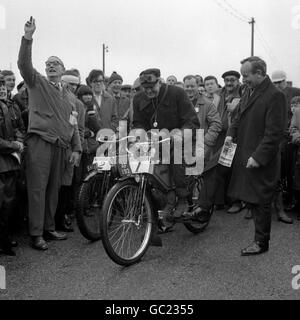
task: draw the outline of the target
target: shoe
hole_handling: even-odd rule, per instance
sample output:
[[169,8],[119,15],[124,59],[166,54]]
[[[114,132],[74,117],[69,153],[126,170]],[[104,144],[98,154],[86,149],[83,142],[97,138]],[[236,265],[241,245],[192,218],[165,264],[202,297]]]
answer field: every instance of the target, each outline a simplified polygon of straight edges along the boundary
[[41,251],[45,251],[48,250],[48,245],[44,239],[44,238],[40,236],[35,236],[37,237],[32,237],[32,247],[37,250]]
[[59,241],[67,240],[67,235],[62,233],[60,233],[56,231],[45,231],[44,235],[46,240]]
[[153,234],[150,240],[150,244],[148,245],[155,247],[163,247],[162,241],[161,237],[157,234]]
[[200,207],[195,207],[193,211],[183,213],[182,217],[188,222],[189,221],[193,221],[198,222],[203,224],[209,222],[209,221],[211,217],[211,213],[207,210],[204,209]]
[[74,232],[74,230],[72,226],[70,225],[68,225],[65,223],[62,224],[57,226],[57,230],[60,231],[70,233]]
[[231,208],[228,209],[227,213],[230,214],[236,214],[242,211],[242,210],[246,207],[241,204],[243,203],[236,203],[232,205]]
[[277,214],[278,216],[278,221],[286,224],[293,224],[293,219],[287,216],[287,214],[283,211],[282,211]]
[[246,220],[250,220],[254,218],[253,217],[252,213],[250,209],[247,209],[244,219],[245,218]]
[[263,243],[255,242],[249,246],[241,251],[241,255],[244,256],[252,256],[262,254],[268,251],[269,249],[269,244],[267,243]]

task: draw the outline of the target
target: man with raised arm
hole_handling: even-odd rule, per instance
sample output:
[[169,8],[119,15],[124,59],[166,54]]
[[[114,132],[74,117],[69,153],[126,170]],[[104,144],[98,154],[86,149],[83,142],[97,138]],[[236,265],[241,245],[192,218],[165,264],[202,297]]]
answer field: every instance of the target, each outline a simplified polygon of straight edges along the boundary
[[64,174],[69,162],[76,166],[79,162],[82,149],[77,123],[76,98],[61,85],[61,76],[65,70],[63,62],[56,56],[50,57],[46,62],[46,70],[47,78],[38,73],[32,66],[32,37],[36,29],[35,21],[32,17],[25,25],[25,33],[22,39],[19,55],[18,66],[27,86],[29,95],[29,121],[28,134],[26,140],[27,147],[26,162],[26,171],[28,190],[29,212],[29,230],[33,247],[38,250],[47,250],[48,246],[45,240],[65,240],[66,236],[55,231],[54,217],[56,210],[59,190]]

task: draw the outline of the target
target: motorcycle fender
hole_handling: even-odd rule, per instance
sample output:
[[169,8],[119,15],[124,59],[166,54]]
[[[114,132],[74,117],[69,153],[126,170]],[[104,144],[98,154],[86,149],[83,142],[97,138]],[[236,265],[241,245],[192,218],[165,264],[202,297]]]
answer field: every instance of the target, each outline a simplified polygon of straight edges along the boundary
[[131,180],[135,181],[134,177],[129,177],[123,176],[125,177],[118,178],[117,181],[119,182],[123,182],[127,180]]
[[84,182],[87,182],[92,178],[98,174],[99,173],[95,170],[91,172],[86,176],[86,179],[85,177]]

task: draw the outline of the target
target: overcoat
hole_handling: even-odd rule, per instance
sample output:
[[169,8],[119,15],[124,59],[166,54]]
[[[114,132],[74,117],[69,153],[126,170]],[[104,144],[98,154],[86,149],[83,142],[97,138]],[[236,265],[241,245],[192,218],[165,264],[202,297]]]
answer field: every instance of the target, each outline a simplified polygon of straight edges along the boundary
[[[242,100],[239,108],[238,115],[229,130],[228,135],[234,137],[237,143],[237,148],[233,164],[233,171],[228,193],[230,197],[244,201],[248,203],[261,205],[270,204],[280,177],[280,144],[283,138],[287,121],[287,116],[286,99],[284,94],[276,89],[268,76],[246,99]],[[261,166],[256,169],[246,169],[247,163],[250,157],[256,160]]]

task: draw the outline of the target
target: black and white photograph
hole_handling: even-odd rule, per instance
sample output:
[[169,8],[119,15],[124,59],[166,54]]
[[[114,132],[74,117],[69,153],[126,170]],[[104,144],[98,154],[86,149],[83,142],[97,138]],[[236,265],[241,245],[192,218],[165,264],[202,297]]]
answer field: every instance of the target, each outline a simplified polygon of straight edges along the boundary
[[161,317],[190,319],[201,315],[201,301],[275,301],[300,300],[300,0],[294,0],[59,0],[0,0],[0,301],[97,300],[99,304],[98,314],[105,319],[116,318],[124,319]]

